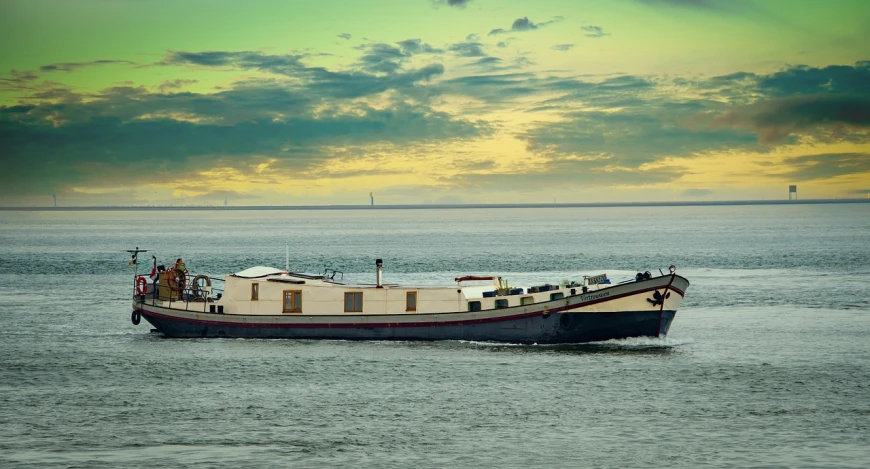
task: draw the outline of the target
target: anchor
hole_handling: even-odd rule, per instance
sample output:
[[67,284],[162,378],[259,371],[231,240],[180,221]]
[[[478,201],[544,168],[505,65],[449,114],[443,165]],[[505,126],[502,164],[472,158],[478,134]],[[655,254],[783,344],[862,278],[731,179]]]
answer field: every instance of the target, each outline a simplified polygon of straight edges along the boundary
[[670,292],[663,296],[658,290],[654,290],[653,299],[647,298],[647,301],[651,303],[653,307],[663,305],[665,299],[670,298]]

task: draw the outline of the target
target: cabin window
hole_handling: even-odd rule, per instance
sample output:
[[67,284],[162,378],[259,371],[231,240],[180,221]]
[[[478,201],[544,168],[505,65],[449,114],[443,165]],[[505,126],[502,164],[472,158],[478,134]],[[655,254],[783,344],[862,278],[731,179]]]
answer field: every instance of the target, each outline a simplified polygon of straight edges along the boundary
[[258,300],[259,292],[259,284],[257,283],[252,283],[251,288],[251,299],[252,301],[256,301]]
[[526,305],[535,303],[534,302],[534,298],[531,296],[521,297],[521,305]]
[[417,292],[406,292],[406,311],[412,312],[417,310]]
[[468,303],[468,309],[470,312],[481,311],[481,302],[479,301],[471,301],[469,302]]
[[346,292],[345,295],[345,305],[344,312],[363,312],[363,292]]
[[495,307],[496,309],[500,309],[507,308],[508,306],[508,300],[506,299],[496,299],[495,302]]
[[302,313],[302,291],[288,291],[284,290],[283,311],[285,313]]
[[556,293],[554,293],[550,294],[550,299],[551,301],[561,299],[564,297],[564,294],[560,292]]

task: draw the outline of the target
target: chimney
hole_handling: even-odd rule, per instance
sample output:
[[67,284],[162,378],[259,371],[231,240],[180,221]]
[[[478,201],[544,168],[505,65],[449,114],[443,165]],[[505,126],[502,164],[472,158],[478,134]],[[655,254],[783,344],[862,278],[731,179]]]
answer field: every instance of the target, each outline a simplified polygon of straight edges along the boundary
[[382,267],[383,263],[382,259],[377,259],[376,261],[377,275],[377,288],[383,288],[382,285]]

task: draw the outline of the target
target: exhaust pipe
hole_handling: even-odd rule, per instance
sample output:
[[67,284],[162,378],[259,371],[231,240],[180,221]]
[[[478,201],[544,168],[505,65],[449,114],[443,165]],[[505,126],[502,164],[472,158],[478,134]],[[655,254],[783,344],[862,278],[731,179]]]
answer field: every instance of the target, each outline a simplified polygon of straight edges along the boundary
[[382,285],[382,267],[383,263],[382,259],[376,259],[377,279],[377,288],[383,288]]

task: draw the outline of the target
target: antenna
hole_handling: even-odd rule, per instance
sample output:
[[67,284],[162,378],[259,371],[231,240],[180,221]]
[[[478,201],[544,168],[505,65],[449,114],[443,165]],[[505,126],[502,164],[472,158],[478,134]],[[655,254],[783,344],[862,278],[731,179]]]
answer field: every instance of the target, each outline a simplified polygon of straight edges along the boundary
[[285,271],[289,273],[289,243],[285,241]]

